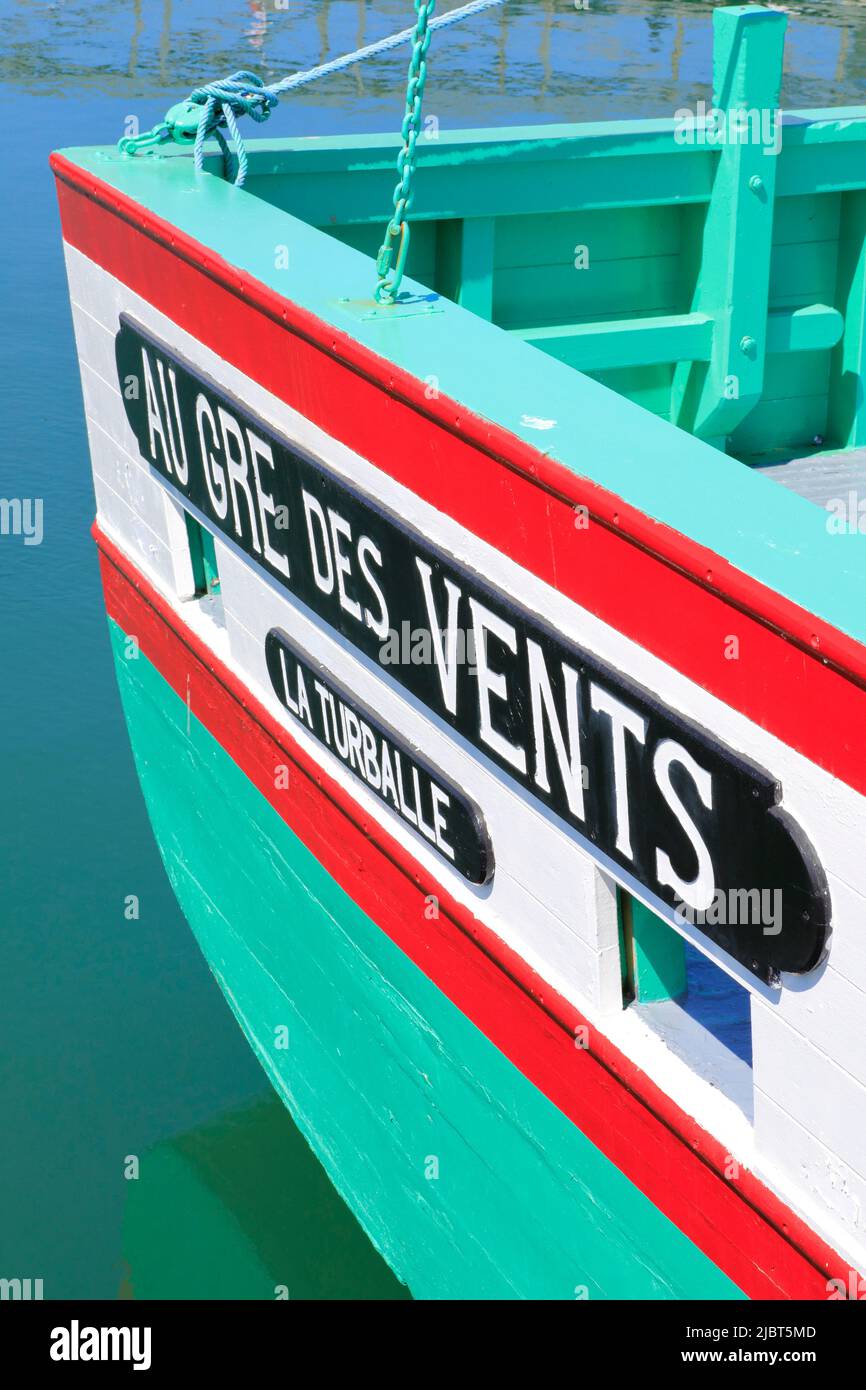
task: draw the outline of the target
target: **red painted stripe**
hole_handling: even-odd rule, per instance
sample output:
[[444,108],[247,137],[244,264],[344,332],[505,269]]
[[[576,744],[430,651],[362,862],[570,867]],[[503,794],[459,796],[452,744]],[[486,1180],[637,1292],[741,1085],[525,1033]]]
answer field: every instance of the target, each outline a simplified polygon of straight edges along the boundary
[[[325,772],[185,624],[97,526],[107,611],[125,632],[136,635],[141,650],[338,883],[476,1026],[663,1212],[751,1298],[826,1298],[828,1277],[848,1279],[845,1263],[750,1172],[730,1181],[724,1173],[731,1160],[722,1147],[633,1064],[466,909]],[[275,790],[274,767],[287,761],[294,766],[287,791]],[[440,920],[427,921],[424,908],[431,892],[440,902]],[[588,1028],[589,1049],[575,1047],[576,1029]]]
[[[484,421],[445,397],[427,401],[423,384],[235,267],[143,207],[55,154],[64,237],[77,248],[249,377],[440,510],[858,791],[866,795],[866,743],[857,732],[866,725],[866,647],[822,622],[681,534],[653,521],[604,489],[574,475],[498,426]],[[575,506],[586,506],[594,522],[582,530],[575,525]],[[725,659],[731,635],[739,638],[739,660]]]

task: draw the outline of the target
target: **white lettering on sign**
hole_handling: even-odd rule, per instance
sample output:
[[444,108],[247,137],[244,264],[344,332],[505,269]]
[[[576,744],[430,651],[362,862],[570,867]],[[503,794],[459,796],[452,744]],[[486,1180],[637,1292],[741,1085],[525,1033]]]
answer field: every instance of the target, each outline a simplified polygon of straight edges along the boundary
[[[122,392],[123,405],[143,456],[205,524],[225,535],[257,565],[382,674],[566,826],[577,842],[630,889],[635,881],[669,919],[681,905],[703,914],[718,892],[781,890],[783,929],[773,936],[718,928],[707,918],[702,929],[764,981],[813,969],[825,952],[831,911],[826,878],[802,830],[782,808],[778,780],[579,644],[478,572],[386,509],[336,469],[278,433],[122,315],[115,348],[119,383],[140,378],[140,390]],[[274,629],[266,637],[270,678],[285,707],[409,826],[475,882],[482,882],[492,860],[476,810],[413,750],[331,680],[279,665]]]

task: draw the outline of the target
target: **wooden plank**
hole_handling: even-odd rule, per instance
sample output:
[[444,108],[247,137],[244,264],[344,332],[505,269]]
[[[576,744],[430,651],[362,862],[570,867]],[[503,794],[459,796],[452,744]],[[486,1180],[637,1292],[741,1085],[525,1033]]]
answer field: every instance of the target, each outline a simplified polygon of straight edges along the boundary
[[[674,140],[674,121],[657,120],[530,128],[524,131],[460,131],[441,136],[439,141],[423,148],[415,220],[440,220],[459,211],[472,216],[567,212],[577,208],[634,208],[709,202],[720,148],[684,145]],[[393,175],[399,141],[391,136],[365,136],[350,138],[321,137],[296,141],[256,140],[249,142],[250,172],[248,187],[258,196],[320,227],[332,220],[358,222],[381,220],[383,177]],[[866,187],[866,108],[787,112],[778,164],[777,196],[787,201]],[[220,161],[213,155],[208,166],[218,173]]]
[[503,327],[526,327],[618,316],[648,317],[666,313],[674,314],[688,306],[688,292],[683,284],[681,263],[678,254],[618,261],[595,261],[590,257],[588,264],[575,264],[575,257],[569,264],[499,269],[495,277],[494,320]]
[[712,341],[712,320],[701,314],[660,316],[539,328],[510,330],[513,334],[580,370],[603,370],[670,362],[708,359]]
[[837,240],[829,240],[777,246],[773,250],[770,273],[769,301],[772,306],[795,305],[816,301],[829,304],[834,302],[837,274]]
[[[864,168],[864,152],[861,145],[841,140],[842,131],[838,129],[839,143],[832,143],[828,140],[815,144],[791,143],[796,137],[796,132],[785,126],[785,139],[789,142],[780,155],[778,189],[780,196],[790,196],[847,192],[863,188],[866,183],[866,172]],[[864,117],[862,112],[857,119],[861,129],[858,133],[862,139],[866,132],[862,130]],[[842,123],[834,119],[833,126],[840,127]]]
[[829,389],[830,371],[830,351],[806,351],[795,353],[787,350],[777,353],[768,354],[765,373],[765,400],[780,400],[785,398],[821,395],[826,398]]
[[837,241],[839,234],[841,199],[838,193],[822,195],[803,195],[782,198],[778,195],[778,180],[774,220],[773,245],[777,246],[816,241]]
[[530,213],[501,219],[496,238],[496,269],[555,265],[573,266],[578,246],[587,246],[591,263],[679,255],[682,249],[683,217],[681,208],[668,206],[585,210],[545,215]]
[[[668,121],[666,135],[635,133],[629,150],[606,148],[602,139],[548,159],[544,165],[527,167],[520,151],[501,155],[491,164],[434,163],[426,150],[414,220],[441,220],[459,211],[471,216],[567,213],[576,208],[606,209],[671,206],[710,202],[719,148],[677,145],[673,138],[673,123]],[[357,223],[382,221],[382,191],[394,173],[393,160],[365,159],[360,169],[347,157],[322,170],[293,152],[283,168],[255,173],[253,152],[248,186],[257,197],[322,228],[332,220]],[[777,196],[787,199],[833,195],[866,187],[866,111],[858,107],[856,140],[843,140],[840,120],[831,122],[838,144],[827,137],[819,143],[805,144],[794,126],[785,122],[783,148],[778,158]],[[219,160],[208,160],[209,172],[219,173]],[[791,113],[790,121],[802,120],[798,113]]]
[[755,1091],[755,1140],[757,1152],[762,1155],[772,1155],[775,1167],[785,1185],[795,1190],[808,1192],[811,1205],[823,1230],[831,1231],[840,1253],[850,1260],[852,1268],[864,1268],[862,1240],[862,1213],[866,1207],[866,1181],[817,1139],[810,1125],[805,1126],[797,1121],[757,1085]]
[[[549,158],[542,166],[524,165],[518,156],[491,163],[433,163],[427,158],[419,170],[417,195],[412,222],[441,221],[459,213],[468,217],[569,213],[577,209],[677,206],[708,201],[718,152],[707,148],[694,149],[675,145],[670,131],[664,144],[637,139],[628,153],[580,151],[583,157]],[[248,178],[249,190],[259,198],[313,225],[381,223],[388,208],[388,181],[395,178],[392,163],[365,162],[361,168],[315,172],[298,161],[290,172]],[[219,165],[213,160],[212,171],[216,173]]]
[[[709,361],[712,349],[713,321],[707,314],[694,314],[641,317],[509,330],[511,334],[540,348],[577,369],[596,371],[661,363]],[[836,345],[843,331],[843,320],[838,311],[826,305],[817,304],[793,311],[781,311],[768,315],[767,353],[778,355],[827,351]]]
[[831,349],[838,343],[844,330],[844,323],[841,313],[827,304],[817,303],[790,311],[781,310],[769,313],[767,325],[766,348],[767,355],[774,354],[818,351]]
[[487,218],[464,219],[462,233],[460,305],[483,318],[492,319],[494,250],[495,238],[495,219]]
[[588,373],[596,381],[641,407],[647,412],[665,421],[669,419],[672,369],[669,364],[652,364]]
[[806,449],[816,441],[824,438],[827,427],[827,394],[820,394],[772,400],[761,400],[730,436],[730,449],[738,457],[749,457],[775,450],[795,450]]
[[[860,498],[866,496],[866,450],[859,449],[793,458],[780,464],[762,470],[765,475],[824,509],[832,500],[840,499],[847,505],[849,497],[853,492],[855,502],[851,521],[856,526],[860,519],[856,508]],[[866,953],[864,953],[861,973],[858,960],[858,971],[847,977],[866,979]],[[839,941],[833,940],[834,964],[839,969]],[[866,910],[858,899],[857,911],[861,916]],[[834,889],[834,903],[840,890]]]

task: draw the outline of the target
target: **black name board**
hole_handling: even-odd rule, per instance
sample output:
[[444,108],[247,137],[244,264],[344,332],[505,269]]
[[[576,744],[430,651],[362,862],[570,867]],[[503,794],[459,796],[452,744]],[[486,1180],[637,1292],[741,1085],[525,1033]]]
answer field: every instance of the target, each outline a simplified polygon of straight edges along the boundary
[[[640,884],[646,897],[682,914],[761,981],[774,981],[781,972],[806,973],[824,957],[831,916],[824,871],[802,831],[780,805],[781,787],[769,774],[662,705],[652,694],[577,646],[296,446],[123,316],[116,342],[117,369],[127,414],[143,456],[176,492],[282,585],[548,811],[565,822],[602,862]],[[779,904],[765,921],[743,906],[753,901]]]
[[266,637],[266,660],[273,688],[282,704],[370,790],[470,882],[480,885],[489,881],[493,872],[493,855],[479,809],[402,739],[340,685],[321,664],[311,660],[282,632],[273,628]]

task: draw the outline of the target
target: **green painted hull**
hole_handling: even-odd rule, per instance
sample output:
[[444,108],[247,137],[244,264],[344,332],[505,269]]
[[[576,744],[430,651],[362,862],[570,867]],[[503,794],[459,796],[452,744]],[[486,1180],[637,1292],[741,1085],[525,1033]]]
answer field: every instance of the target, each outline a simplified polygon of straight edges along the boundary
[[112,623],[116,667],[131,741],[153,827],[174,890],[214,974],[270,1079],[336,1187],[400,1280],[421,1298],[740,1298],[742,1294],[552,1103],[548,1101],[418,969],[332,879],[146,659],[125,660],[123,633]]

